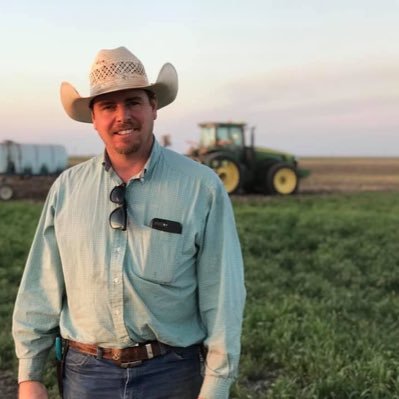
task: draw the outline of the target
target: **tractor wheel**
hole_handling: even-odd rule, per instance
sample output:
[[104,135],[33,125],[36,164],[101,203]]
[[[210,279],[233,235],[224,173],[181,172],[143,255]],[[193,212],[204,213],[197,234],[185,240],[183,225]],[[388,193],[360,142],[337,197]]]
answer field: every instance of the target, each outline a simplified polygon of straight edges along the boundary
[[272,194],[287,195],[295,193],[297,191],[299,183],[299,179],[294,166],[284,163],[278,163],[271,166],[267,172],[266,181],[266,189],[268,193]]
[[210,156],[206,159],[205,163],[214,170],[222,181],[226,190],[228,194],[232,194],[237,192],[240,188],[241,184],[241,171],[239,165],[236,161],[229,157],[222,155],[217,155],[215,156]]
[[4,184],[5,185],[0,185],[0,199],[4,201],[7,201],[13,198],[14,192],[11,186]]

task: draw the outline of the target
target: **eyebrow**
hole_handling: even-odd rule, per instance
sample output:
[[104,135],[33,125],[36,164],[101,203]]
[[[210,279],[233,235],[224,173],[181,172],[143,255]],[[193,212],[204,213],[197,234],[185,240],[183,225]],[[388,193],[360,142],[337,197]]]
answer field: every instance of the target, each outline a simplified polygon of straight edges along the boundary
[[111,100],[98,100],[94,103],[100,105],[112,104],[114,102]]
[[126,101],[139,100],[143,100],[143,97],[141,96],[131,96],[133,97],[129,97],[124,100]]

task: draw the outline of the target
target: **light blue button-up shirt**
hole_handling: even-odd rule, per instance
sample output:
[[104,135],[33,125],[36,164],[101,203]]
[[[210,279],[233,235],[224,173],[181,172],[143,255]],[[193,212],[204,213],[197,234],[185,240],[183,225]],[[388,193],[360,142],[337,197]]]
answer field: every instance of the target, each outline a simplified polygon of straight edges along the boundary
[[[188,346],[202,341],[208,349],[204,381],[200,395],[204,398],[227,398],[230,385],[237,373],[240,349],[241,324],[245,297],[242,257],[230,200],[216,174],[209,168],[162,147],[155,141],[144,175],[129,180],[126,187],[128,223],[126,231],[112,229],[109,224],[109,214],[118,206],[109,200],[111,189],[123,182],[111,167],[104,166],[104,156],[99,156],[67,170],[56,180],[48,195],[26,265],[14,310],[13,333],[20,365],[19,380],[40,380],[45,361],[59,329],[64,338],[105,347],[124,348],[149,339],[175,346]],[[182,234],[161,231],[150,227],[154,217],[181,223]]]

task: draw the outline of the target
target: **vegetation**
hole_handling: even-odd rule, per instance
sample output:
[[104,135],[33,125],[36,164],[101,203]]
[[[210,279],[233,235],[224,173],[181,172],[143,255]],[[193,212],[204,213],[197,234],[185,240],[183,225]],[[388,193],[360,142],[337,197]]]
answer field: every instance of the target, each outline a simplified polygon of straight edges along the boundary
[[327,197],[275,198],[267,203],[246,203],[236,207],[238,224],[245,258],[248,295],[243,336],[243,350],[240,381],[235,387],[236,396],[242,398],[399,398],[399,354],[397,350],[399,335],[399,279],[397,271],[399,264],[398,242],[399,194],[371,194],[331,196]]
[[[240,197],[233,199],[245,262],[246,282],[248,293],[242,341],[242,355],[239,380],[234,384],[231,397],[243,399],[368,398],[372,399],[399,398],[399,353],[396,346],[399,341],[399,275],[397,271],[399,264],[399,200],[399,193],[364,193],[320,196],[279,197],[247,200]],[[10,333],[12,310],[18,284],[42,204],[15,202],[0,204],[0,322],[3,327],[0,332],[0,369],[16,368],[13,345]],[[49,376],[54,372],[49,367],[47,381],[55,392],[55,380]]]

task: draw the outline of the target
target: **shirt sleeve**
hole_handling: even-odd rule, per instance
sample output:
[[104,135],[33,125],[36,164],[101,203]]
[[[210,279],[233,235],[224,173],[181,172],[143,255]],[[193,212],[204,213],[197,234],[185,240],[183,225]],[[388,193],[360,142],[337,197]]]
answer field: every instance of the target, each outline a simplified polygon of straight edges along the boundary
[[203,399],[228,399],[231,384],[237,376],[240,351],[240,342],[245,296],[243,265],[241,250],[235,223],[231,202],[222,184],[217,184],[216,189],[211,196],[210,207],[198,256],[197,265],[200,313],[207,332],[207,336],[204,342],[207,352],[205,363],[205,377],[199,397]]
[[59,329],[59,319],[64,293],[64,285],[61,264],[54,229],[54,208],[51,204],[54,197],[52,190],[50,190],[40,218],[21,281],[14,308],[12,333],[15,343],[16,354],[19,360],[19,370],[18,381],[34,380],[41,381],[44,365]]

